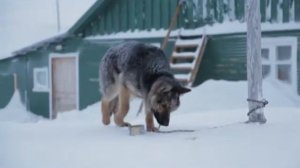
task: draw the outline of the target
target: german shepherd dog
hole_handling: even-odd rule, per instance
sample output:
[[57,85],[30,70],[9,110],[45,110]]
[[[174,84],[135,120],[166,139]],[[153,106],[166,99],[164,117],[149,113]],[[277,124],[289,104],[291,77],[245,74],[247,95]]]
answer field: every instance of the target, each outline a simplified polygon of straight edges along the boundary
[[165,126],[169,126],[170,113],[178,108],[180,104],[179,96],[190,91],[190,89],[183,87],[174,77],[171,72],[169,63],[163,51],[157,47],[134,41],[130,41],[110,48],[105,54],[101,61],[99,71],[100,87],[102,94],[102,101],[101,105],[102,115],[102,121],[104,125],[109,125],[111,115],[114,114],[114,121],[119,127],[131,125],[123,120],[128,113],[130,96],[136,96],[142,98],[145,106],[146,118],[146,125],[147,131],[158,131],[154,124],[153,118],[153,114],[159,124]]

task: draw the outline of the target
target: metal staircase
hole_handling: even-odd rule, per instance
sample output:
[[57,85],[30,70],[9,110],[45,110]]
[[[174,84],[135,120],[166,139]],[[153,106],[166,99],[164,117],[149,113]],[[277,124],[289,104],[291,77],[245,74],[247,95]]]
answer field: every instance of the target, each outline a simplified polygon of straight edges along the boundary
[[207,37],[204,33],[201,38],[196,38],[179,36],[176,41],[170,61],[171,68],[175,75],[175,78],[179,81],[184,85],[192,86],[196,78],[201,61],[204,54],[204,52],[207,42]]

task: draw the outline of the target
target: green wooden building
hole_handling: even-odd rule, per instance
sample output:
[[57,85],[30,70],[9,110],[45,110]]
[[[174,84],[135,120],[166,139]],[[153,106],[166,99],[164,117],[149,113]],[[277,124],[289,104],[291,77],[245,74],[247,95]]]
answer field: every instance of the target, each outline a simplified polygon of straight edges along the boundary
[[[0,61],[0,108],[5,108],[13,94],[15,83],[23,102],[28,111],[49,118],[55,118],[60,111],[66,111],[76,109],[80,110],[100,100],[101,96],[99,91],[98,76],[99,62],[108,48],[119,43],[130,40],[136,40],[160,46],[166,34],[169,25],[179,0],[99,0],[82,16],[72,28],[65,33],[45,40],[16,51],[10,56]],[[198,70],[194,86],[199,85],[208,79],[237,80],[246,80],[246,47],[245,0],[186,0],[180,11],[177,22],[168,41],[165,51],[168,57],[172,54],[175,40],[180,36],[187,38],[201,37],[205,31],[208,39],[203,58]],[[287,83],[295,92],[300,93],[300,1],[288,0],[261,0],[262,41],[263,75]]]

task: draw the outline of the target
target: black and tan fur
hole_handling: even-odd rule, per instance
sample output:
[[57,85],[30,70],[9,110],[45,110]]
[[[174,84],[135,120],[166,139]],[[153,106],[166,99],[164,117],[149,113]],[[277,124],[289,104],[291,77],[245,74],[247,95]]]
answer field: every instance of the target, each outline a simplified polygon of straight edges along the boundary
[[102,120],[103,124],[108,125],[110,121],[111,114],[114,114],[114,122],[119,126],[127,126],[130,124],[124,121],[124,119],[128,112],[130,96],[136,96],[142,98],[145,105],[146,115],[146,123],[147,131],[157,131],[157,128],[154,126],[153,115],[160,125],[169,126],[170,113],[178,108],[180,104],[179,96],[191,90],[184,87],[175,79],[170,70],[170,67],[167,59],[163,51],[156,47],[137,42],[127,42],[113,47],[108,50],[101,61],[99,70],[100,78],[100,85],[102,96],[101,111],[102,109]]

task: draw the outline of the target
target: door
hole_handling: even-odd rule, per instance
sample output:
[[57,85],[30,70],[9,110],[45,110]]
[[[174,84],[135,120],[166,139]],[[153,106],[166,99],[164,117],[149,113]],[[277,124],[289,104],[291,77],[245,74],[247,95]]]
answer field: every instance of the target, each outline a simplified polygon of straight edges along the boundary
[[56,118],[58,113],[72,110],[76,109],[77,105],[77,91],[76,82],[77,84],[76,77],[76,58],[74,57],[67,57],[63,58],[52,58],[52,119]]

